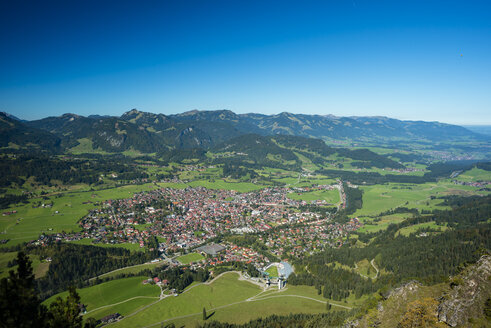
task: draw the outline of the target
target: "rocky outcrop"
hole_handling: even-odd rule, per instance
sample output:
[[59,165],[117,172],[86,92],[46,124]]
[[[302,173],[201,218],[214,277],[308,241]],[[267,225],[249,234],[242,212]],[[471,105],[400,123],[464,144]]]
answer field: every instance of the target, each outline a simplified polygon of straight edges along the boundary
[[484,305],[487,299],[491,297],[491,282],[490,278],[491,270],[491,256],[483,256],[476,264],[466,269],[464,273],[453,279],[451,286],[453,286],[452,290],[444,297],[438,308],[438,316],[439,320],[446,323],[452,327],[467,324],[469,319],[481,315],[483,310]]
[[405,301],[408,297],[408,295],[413,293],[418,290],[421,286],[421,285],[422,284],[417,281],[413,280],[405,284],[398,288],[393,289],[389,294],[388,298],[396,298],[394,297],[400,298]]

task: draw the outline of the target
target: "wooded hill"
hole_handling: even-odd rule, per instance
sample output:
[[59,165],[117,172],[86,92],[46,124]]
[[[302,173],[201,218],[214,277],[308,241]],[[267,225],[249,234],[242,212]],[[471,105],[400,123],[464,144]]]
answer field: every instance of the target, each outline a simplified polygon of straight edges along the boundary
[[419,144],[423,147],[437,150],[446,149],[451,143],[455,147],[464,149],[469,152],[486,150],[491,137],[478,134],[458,126],[435,122],[403,121],[382,117],[341,117],[284,113],[276,115],[246,114],[236,114],[228,110],[210,111],[193,111],[175,115],[167,115],[142,112],[135,109],[125,113],[119,117],[101,116],[97,115],[87,117],[71,114],[31,121],[20,121],[5,113],[1,114],[0,134],[3,147],[22,148],[33,145],[40,149],[59,151],[60,144],[65,149],[73,148],[83,142],[88,143],[89,150],[109,152],[121,152],[130,150],[142,153],[156,153],[168,150],[195,148],[210,149],[241,135],[254,133],[261,136],[284,135],[323,139],[329,142],[362,146],[377,145],[405,148]]

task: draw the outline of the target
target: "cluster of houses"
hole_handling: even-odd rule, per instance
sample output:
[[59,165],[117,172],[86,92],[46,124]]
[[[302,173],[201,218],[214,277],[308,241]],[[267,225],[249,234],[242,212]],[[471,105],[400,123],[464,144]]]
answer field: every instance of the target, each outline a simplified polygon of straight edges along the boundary
[[7,216],[12,215],[17,213],[17,212],[16,210],[12,210],[12,211],[3,212],[2,215],[3,216]]
[[[50,239],[70,241],[90,238],[96,243],[135,243],[143,247],[151,236],[160,237],[159,252],[168,254],[196,248],[219,235],[234,233],[239,234],[261,232],[268,232],[261,239],[270,249],[273,254],[279,257],[287,255],[302,256],[329,246],[339,246],[346,233],[357,228],[362,224],[355,219],[346,224],[329,224],[329,216],[322,216],[318,213],[298,210],[304,201],[294,200],[287,196],[291,193],[299,193],[337,188],[342,190],[342,183],[331,186],[326,185],[300,188],[274,187],[243,193],[230,190],[215,190],[202,187],[190,187],[182,189],[164,188],[134,194],[131,198],[116,200],[108,200],[99,204],[80,220],[81,232],[50,235]],[[269,263],[269,259],[254,250],[228,243],[214,254],[207,251],[198,249],[208,255],[200,265],[213,265],[232,261],[251,262],[259,266]],[[48,242],[48,237],[43,235],[37,242],[43,244]]]
[[270,259],[250,248],[238,246],[230,242],[226,242],[222,245],[218,244],[212,244],[197,248],[196,250],[208,255],[200,264],[200,266],[214,266],[229,262],[236,262],[253,263],[258,268],[259,268],[270,262]]
[[467,182],[465,181],[453,180],[453,183],[457,185],[461,185],[470,186],[481,188],[487,188],[491,183],[491,181],[478,181],[472,182],[474,181]]
[[273,254],[280,258],[290,256],[298,258],[302,258],[317,251],[321,251],[327,247],[339,247],[343,245],[344,239],[350,231],[354,231],[360,228],[362,224],[357,218],[353,218],[349,222],[344,224],[336,223],[329,223],[328,219],[317,220],[301,226],[285,226],[270,232],[266,237],[258,238],[264,243]]

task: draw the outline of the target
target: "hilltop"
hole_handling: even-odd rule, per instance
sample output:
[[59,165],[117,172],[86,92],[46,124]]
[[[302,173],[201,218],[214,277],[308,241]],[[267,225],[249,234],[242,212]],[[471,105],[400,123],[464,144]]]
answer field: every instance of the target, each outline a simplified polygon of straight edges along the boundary
[[[385,117],[338,117],[330,115],[317,115],[295,114],[285,112],[275,115],[251,114],[237,114],[229,110],[201,111],[196,110],[174,115],[154,114],[133,109],[118,117],[95,115],[87,117],[74,114],[68,114],[31,121],[21,121],[2,113],[2,120],[7,120],[18,128],[13,130],[4,125],[0,127],[0,131],[4,134],[8,133],[10,139],[22,138],[29,129],[33,138],[54,141],[38,145],[41,149],[58,151],[60,146],[64,149],[79,152],[105,152],[109,153],[128,152],[147,154],[163,152],[175,149],[190,149],[194,148],[211,149],[242,135],[253,134],[262,136],[285,135],[321,139],[331,146],[364,147],[375,146],[411,150],[418,149],[426,151],[451,151],[455,153],[466,153],[472,156],[489,152],[490,137],[473,132],[463,127],[436,122],[410,121],[403,121]],[[15,141],[9,146],[8,142],[3,147],[18,147]]]

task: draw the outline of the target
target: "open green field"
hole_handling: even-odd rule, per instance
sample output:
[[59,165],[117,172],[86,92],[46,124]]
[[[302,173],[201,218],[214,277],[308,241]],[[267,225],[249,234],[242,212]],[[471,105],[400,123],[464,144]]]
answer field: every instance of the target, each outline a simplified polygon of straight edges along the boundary
[[234,190],[240,192],[247,192],[261,189],[265,187],[264,185],[255,184],[247,182],[232,182],[226,181],[222,179],[217,179],[215,180],[200,180],[192,181],[188,183],[157,183],[161,187],[166,187],[179,189],[183,189],[187,187],[192,187],[201,186],[210,189],[215,189]]
[[150,270],[156,267],[162,266],[165,262],[156,262],[154,263],[146,263],[138,265],[128,267],[116,270],[103,274],[98,277],[102,278],[115,277],[122,274],[136,274],[146,269],[150,269]]
[[369,260],[365,259],[356,263],[355,272],[359,273],[360,275],[372,278],[372,279],[376,277],[376,272],[375,268],[371,265]]
[[288,198],[296,200],[303,200],[307,201],[324,200],[330,204],[335,204],[339,203],[340,199],[339,193],[338,189],[334,189],[330,190],[318,190],[309,192],[299,193],[289,193]]
[[403,222],[405,218],[412,217],[412,214],[408,213],[397,213],[395,214],[378,217],[376,221],[372,218],[364,217],[359,217],[360,221],[364,223],[364,226],[357,231],[364,232],[376,232],[381,230],[385,230],[390,224],[394,223],[398,223]]
[[79,145],[73,147],[68,150],[70,153],[75,154],[92,153],[103,154],[107,154],[109,153],[101,149],[94,149],[92,140],[91,140],[87,138],[80,138],[82,139],[78,139]]
[[237,281],[237,273],[227,273],[222,276],[211,284],[201,284],[189,289],[181,294],[177,297],[170,296],[133,316],[116,323],[111,326],[120,327],[141,327],[157,323],[164,320],[194,313],[202,313],[203,307],[209,309],[242,301],[257,294],[260,290],[258,286],[244,281]]
[[276,265],[275,267],[274,265],[270,267],[264,272],[268,273],[268,276],[271,277],[279,277],[279,275]]
[[446,226],[442,225],[438,225],[433,221],[429,222],[427,222],[413,225],[399,229],[396,234],[396,236],[400,234],[404,236],[409,236],[410,234],[415,232],[420,229],[425,228],[429,228],[437,230],[446,231],[444,230],[450,229]]
[[209,320],[214,320],[232,323],[244,323],[256,318],[274,314],[281,315],[287,315],[291,313],[321,313],[326,311],[326,302],[329,301],[333,305],[332,310],[348,309],[364,300],[362,299],[356,300],[348,298],[346,303],[328,300],[317,294],[317,290],[310,286],[288,286],[280,291],[274,288],[264,292],[259,287],[248,282],[237,280],[238,275],[234,273],[227,273],[210,284],[199,284],[176,297],[169,297],[132,316],[110,326],[117,327],[133,327],[160,326],[162,321],[165,324],[173,323],[179,327],[194,327],[199,324],[203,324],[202,310],[205,306]]
[[470,182],[483,181],[491,181],[491,172],[480,169],[474,167],[470,170],[464,172],[459,175],[456,179],[460,181]]
[[182,264],[188,264],[192,262],[197,262],[204,259],[204,257],[202,254],[198,253],[190,253],[178,257],[177,260]]
[[[157,187],[152,184],[145,184],[143,185],[137,185],[125,186],[109,189],[93,191],[78,191],[50,196],[48,200],[44,200],[40,198],[29,199],[29,203],[11,207],[10,210],[15,209],[18,213],[7,216],[0,217],[0,231],[3,232],[2,239],[9,239],[8,243],[2,245],[2,247],[15,245],[21,243],[37,239],[41,233],[55,233],[65,231],[79,231],[80,228],[77,223],[91,208],[94,208],[94,203],[110,199],[130,198],[134,193],[138,192],[151,190]],[[53,207],[36,207],[39,202],[46,204],[54,203]]]
[[113,244],[97,243],[93,243],[93,239],[89,238],[84,238],[84,239],[73,241],[67,242],[70,243],[84,245],[89,245],[108,248],[123,248],[127,249],[131,251],[144,251],[145,248],[136,243],[125,243]]
[[[16,265],[9,268],[8,266],[8,262],[14,260],[17,256],[17,252],[0,252],[0,279],[9,276],[9,271],[11,270],[16,271],[18,266]],[[32,262],[33,272],[36,278],[40,278],[45,275],[49,267],[49,263],[41,261],[38,255],[29,255],[29,257]]]
[[[145,305],[152,303],[159,299],[160,291],[159,287],[151,284],[143,285],[141,282],[149,277],[140,276],[115,280],[103,283],[93,286],[76,290],[81,298],[81,303],[86,305],[87,313],[84,317],[93,317],[97,319],[109,314],[116,312],[126,315]],[[68,295],[67,291],[53,296],[43,302],[44,304],[48,305],[52,302],[59,296],[64,298]]]
[[214,180],[203,180],[193,181],[189,183],[189,186],[195,187],[200,186],[210,189],[215,189],[234,190],[238,192],[249,192],[254,190],[258,190],[264,188],[265,186],[248,182],[232,182],[226,181],[222,179],[218,179]]
[[14,270],[15,272],[15,267],[8,268],[7,266],[9,261],[11,261],[17,257],[17,253],[15,252],[7,252],[5,253],[0,253],[0,278],[3,278],[8,276],[9,269],[10,270]]
[[312,162],[310,159],[303,155],[297,152],[294,152],[297,157],[301,160],[302,164],[302,168],[303,168],[310,171],[314,171],[320,168]]
[[376,215],[382,212],[399,207],[403,207],[432,210],[437,208],[442,209],[446,208],[437,205],[443,201],[435,197],[454,195],[469,195],[478,194],[477,188],[469,186],[464,186],[456,185],[448,181],[441,181],[437,183],[413,184],[406,184],[390,183],[386,185],[360,186],[363,191],[363,208],[356,211],[355,216],[362,217],[368,215]]

